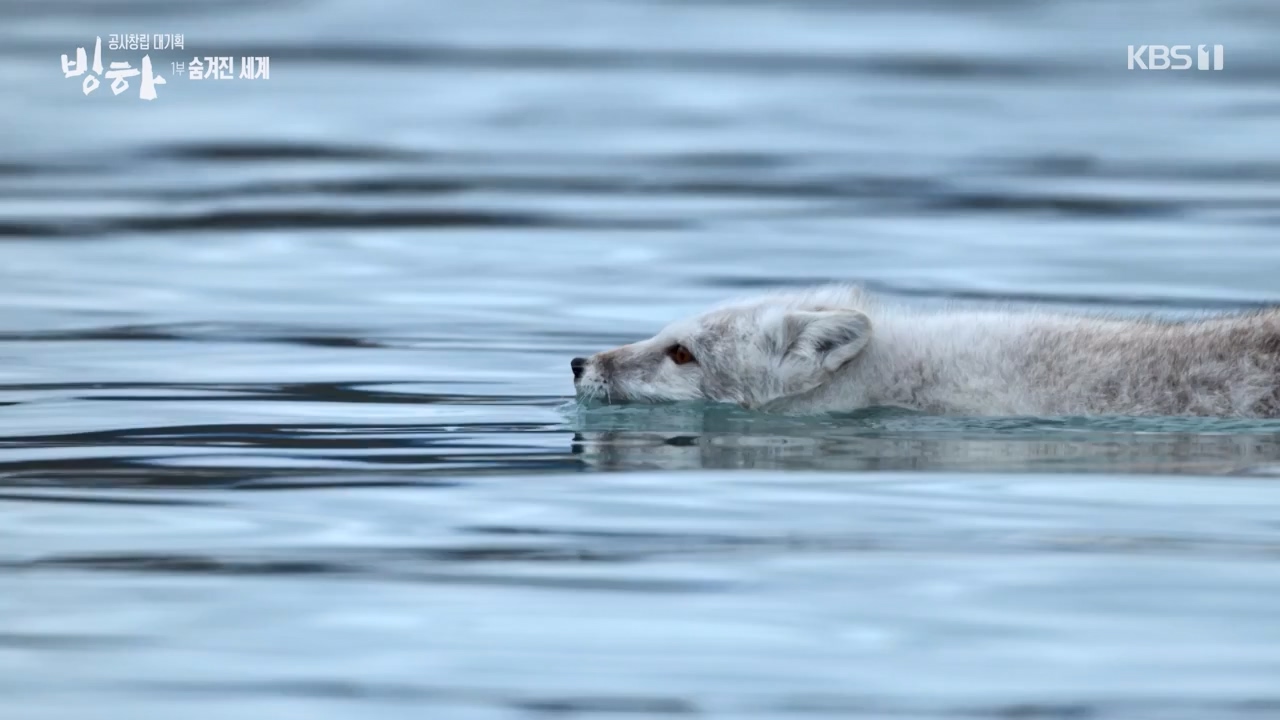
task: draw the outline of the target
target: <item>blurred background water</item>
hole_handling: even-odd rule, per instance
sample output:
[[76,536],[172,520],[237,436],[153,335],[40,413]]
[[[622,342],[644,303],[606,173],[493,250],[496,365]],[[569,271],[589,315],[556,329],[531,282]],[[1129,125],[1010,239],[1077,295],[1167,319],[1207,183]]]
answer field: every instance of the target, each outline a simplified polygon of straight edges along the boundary
[[[0,8],[0,656],[0,695],[14,718],[451,717],[1261,718],[1280,714],[1280,422],[1055,418],[935,418],[880,410],[847,417],[775,418],[710,407],[576,409],[568,358],[649,335],[672,318],[759,288],[856,279],[911,302],[955,298],[1176,313],[1246,307],[1280,300],[1280,6],[1269,0],[879,2],[590,0],[155,2],[151,0],[7,0]],[[58,58],[103,37],[103,60],[140,64],[142,51],[106,49],[112,33],[184,34],[184,50],[149,52],[164,82],[155,101],[62,77]],[[1223,71],[1127,71],[1128,44],[1223,44]],[[269,79],[194,80],[173,74],[173,63],[209,56],[269,56]]]

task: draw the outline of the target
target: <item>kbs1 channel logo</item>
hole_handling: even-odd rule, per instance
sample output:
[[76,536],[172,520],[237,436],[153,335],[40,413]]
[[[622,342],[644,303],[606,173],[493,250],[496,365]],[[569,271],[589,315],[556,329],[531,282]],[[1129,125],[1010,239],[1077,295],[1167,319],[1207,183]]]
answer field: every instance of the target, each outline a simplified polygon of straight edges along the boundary
[[[110,89],[115,96],[130,88],[129,80],[135,78],[139,86],[138,98],[150,101],[158,98],[157,86],[169,84],[167,79],[157,71],[157,65],[167,65],[172,77],[193,80],[264,80],[270,78],[270,57],[195,56],[186,61],[184,34],[111,34],[106,48],[118,55],[129,51],[146,52],[140,59],[139,67],[132,66],[129,61],[110,58],[104,66],[102,36],[95,37],[91,64],[86,46],[76,48],[74,58],[66,54],[61,54],[61,67],[64,78],[81,78],[81,90],[86,97],[99,88],[104,79],[110,82]],[[159,51],[184,51],[183,60],[153,63],[150,53]]]
[[1128,54],[1127,69],[1132,70],[1187,70],[1192,69],[1221,71],[1224,66],[1224,46],[1219,44],[1213,45],[1200,44],[1194,47],[1194,57],[1192,45],[1128,45]]

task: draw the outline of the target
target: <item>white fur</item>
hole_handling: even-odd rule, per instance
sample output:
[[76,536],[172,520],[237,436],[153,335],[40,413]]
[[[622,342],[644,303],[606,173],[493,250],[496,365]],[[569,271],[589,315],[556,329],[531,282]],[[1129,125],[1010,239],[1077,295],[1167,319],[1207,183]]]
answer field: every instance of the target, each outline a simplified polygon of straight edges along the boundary
[[[1175,322],[1144,318],[1116,318],[1030,310],[915,309],[885,302],[853,286],[828,286],[806,291],[775,294],[721,306],[698,317],[673,323],[653,338],[592,356],[576,388],[581,399],[611,402],[649,402],[702,399],[783,412],[847,411],[874,406],[895,406],[942,414],[987,415],[1177,415],[1280,417],[1280,309]],[[675,343],[686,345],[698,362],[677,366],[666,354]]]

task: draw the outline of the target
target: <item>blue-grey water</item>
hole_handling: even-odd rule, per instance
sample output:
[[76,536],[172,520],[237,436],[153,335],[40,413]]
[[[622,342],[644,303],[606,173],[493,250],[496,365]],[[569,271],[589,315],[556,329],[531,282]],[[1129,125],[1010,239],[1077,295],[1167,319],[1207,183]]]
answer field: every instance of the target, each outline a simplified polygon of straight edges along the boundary
[[[1001,718],[1016,719],[1275,718],[1280,706],[1280,421],[1094,418],[941,418],[884,409],[839,417],[772,417],[707,406],[575,408],[567,359],[651,334],[667,321],[733,295],[829,280],[859,280],[908,302],[1030,302],[1100,311],[1194,313],[1280,302],[1280,6],[1269,0],[874,2],[591,0],[156,2],[152,0],[5,0],[0,9],[0,716],[16,720],[278,718]],[[185,34],[185,50],[150,52],[164,83],[153,102],[103,86],[86,97],[58,59],[103,36],[104,64],[144,54],[104,49],[112,33]],[[1127,71],[1127,44],[1223,44],[1223,71]],[[269,79],[196,80],[172,75],[172,64],[206,56],[270,57]]]

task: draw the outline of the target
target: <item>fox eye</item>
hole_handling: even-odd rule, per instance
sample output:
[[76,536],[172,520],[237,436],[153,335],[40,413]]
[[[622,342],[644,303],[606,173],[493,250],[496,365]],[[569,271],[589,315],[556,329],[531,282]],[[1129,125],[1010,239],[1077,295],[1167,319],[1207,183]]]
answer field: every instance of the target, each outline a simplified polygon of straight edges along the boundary
[[675,364],[680,365],[696,362],[696,359],[690,351],[684,346],[680,344],[674,344],[667,348],[666,354]]

